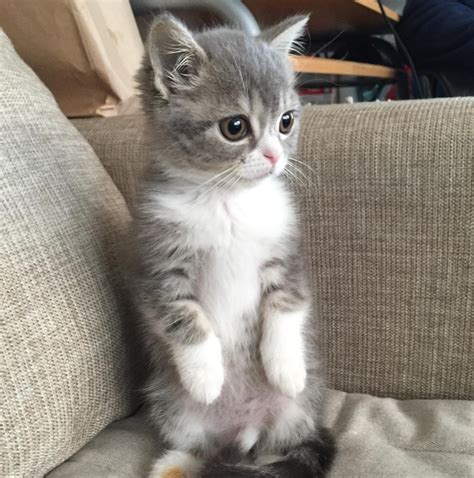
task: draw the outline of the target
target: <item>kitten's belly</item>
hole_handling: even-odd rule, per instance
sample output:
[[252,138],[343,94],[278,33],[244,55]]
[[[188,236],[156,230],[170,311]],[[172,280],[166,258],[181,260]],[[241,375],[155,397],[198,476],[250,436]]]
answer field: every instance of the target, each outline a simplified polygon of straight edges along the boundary
[[234,388],[225,388],[214,406],[213,414],[219,428],[227,429],[244,428],[248,425],[262,425],[270,421],[281,412],[289,400],[280,393],[272,390],[269,387],[256,393],[249,390],[240,390],[236,393],[239,384],[234,384]]
[[261,431],[266,427],[270,425],[278,418],[288,405],[291,400],[277,391],[272,389],[264,382],[259,389],[246,387],[244,380],[233,383],[226,383],[219,398],[213,404],[206,406],[201,409],[203,419],[211,433],[218,436],[220,441],[223,445],[234,442],[240,433],[251,427]]
[[209,256],[207,263],[201,272],[201,276],[199,280],[199,299],[216,333],[221,340],[223,347],[232,349],[239,344],[244,344],[253,339],[245,334],[256,334],[255,321],[261,295],[261,287],[259,275],[259,268],[264,259],[263,254],[259,254],[244,244],[237,244],[223,251],[218,251]]
[[261,428],[280,414],[289,400],[268,385],[260,360],[258,345],[260,330],[259,316],[258,312],[262,293],[261,289],[260,266],[269,259],[269,251],[262,242],[249,239],[237,231],[225,246],[215,248],[206,259],[199,282],[199,299],[221,343],[225,367],[225,381],[220,397],[209,406],[204,406],[197,411],[206,427],[224,443],[233,442],[240,432],[251,426]]

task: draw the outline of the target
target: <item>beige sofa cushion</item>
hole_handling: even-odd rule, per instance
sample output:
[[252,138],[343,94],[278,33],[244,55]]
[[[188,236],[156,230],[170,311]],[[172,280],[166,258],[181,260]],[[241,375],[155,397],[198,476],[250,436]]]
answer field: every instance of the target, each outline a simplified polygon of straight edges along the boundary
[[[378,398],[372,396],[330,391],[327,398],[328,405],[326,422],[332,429],[336,437],[339,450],[330,478],[420,478],[463,477],[472,476],[474,453],[474,438],[472,431],[474,424],[474,403],[466,401],[442,400],[412,400],[402,401]],[[113,423],[70,459],[49,474],[47,478],[83,478],[98,477],[145,478],[153,460],[159,454],[159,448],[144,416],[139,415]]]
[[0,280],[1,328],[0,359],[3,374],[0,381],[1,443],[0,477],[40,477],[69,457],[113,420],[123,417],[130,412],[130,395],[119,299],[122,281],[117,268],[120,257],[118,250],[129,219],[124,200],[90,147],[60,112],[51,95],[34,74],[17,56],[5,34],[0,30],[0,150],[1,171],[0,204]]

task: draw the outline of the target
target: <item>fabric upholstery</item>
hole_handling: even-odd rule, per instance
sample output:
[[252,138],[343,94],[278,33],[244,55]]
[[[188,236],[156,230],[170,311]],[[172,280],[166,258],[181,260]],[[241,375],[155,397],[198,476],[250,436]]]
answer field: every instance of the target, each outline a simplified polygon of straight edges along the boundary
[[126,350],[121,318],[124,310],[118,298],[123,285],[118,268],[119,250],[129,219],[125,202],[91,148],[59,110],[52,96],[29,68],[19,59],[5,34],[0,30],[0,157],[1,164],[0,209],[0,288],[1,318],[0,361],[2,365],[2,377],[0,381],[1,442],[0,477],[40,477],[70,456],[111,422],[131,412]]
[[[330,478],[379,478],[464,477],[471,476],[474,457],[474,438],[472,431],[474,424],[474,404],[468,401],[440,400],[414,400],[400,401],[363,395],[331,391],[328,396],[327,425],[333,429],[338,443],[339,451]],[[154,458],[158,456],[160,448],[146,422],[144,417],[138,415],[112,424],[69,460],[49,474],[47,478],[144,478]]]
[[145,176],[149,163],[148,144],[145,132],[145,123],[143,115],[129,115],[103,119],[76,119],[71,121],[92,146],[99,158],[121,192],[129,205],[132,205],[137,193],[141,179]]
[[47,475],[47,478],[120,478],[128,477],[133,478],[146,477],[152,460],[156,457],[161,448],[156,436],[147,422],[145,414],[141,412],[134,416],[114,422],[105,429],[72,457]]
[[324,357],[328,367],[330,387],[340,390],[400,398],[473,399],[473,300],[472,277],[474,253],[473,230],[474,98],[460,99],[344,105],[334,107],[310,107],[305,110],[298,158],[312,169],[301,165],[301,170],[308,178],[307,187],[296,186],[304,218],[306,247],[311,257],[315,296],[321,319],[321,340]]
[[[401,398],[474,398],[472,379],[473,342],[472,277],[473,258],[472,225],[473,210],[472,193],[474,98],[460,99],[306,107],[303,116],[298,158],[299,180],[292,184],[302,211],[305,245],[310,257],[315,299],[321,320],[321,344],[330,386],[340,390]],[[82,120],[74,123],[91,143],[129,202],[135,194],[138,178],[147,165],[142,117]]]

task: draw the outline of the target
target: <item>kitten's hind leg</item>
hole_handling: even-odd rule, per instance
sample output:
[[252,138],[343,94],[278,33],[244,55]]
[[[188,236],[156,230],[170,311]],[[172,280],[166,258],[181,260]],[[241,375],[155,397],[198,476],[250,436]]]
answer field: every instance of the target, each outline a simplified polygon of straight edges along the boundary
[[149,475],[149,478],[195,478],[199,476],[203,463],[201,459],[189,453],[176,450],[171,450],[166,452],[155,462]]

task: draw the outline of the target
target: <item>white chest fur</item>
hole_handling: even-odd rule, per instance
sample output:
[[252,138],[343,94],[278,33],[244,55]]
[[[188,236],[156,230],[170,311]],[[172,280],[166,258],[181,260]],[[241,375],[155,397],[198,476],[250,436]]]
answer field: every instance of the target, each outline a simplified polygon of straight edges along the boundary
[[212,194],[201,197],[182,195],[171,198],[163,198],[161,202],[160,214],[163,218],[178,222],[185,232],[183,238],[191,248],[205,252],[205,258],[199,272],[198,295],[207,314],[224,344],[232,345],[240,337],[244,323],[241,318],[246,315],[254,315],[261,295],[259,272],[261,265],[275,255],[275,247],[293,224],[294,218],[292,206],[287,192],[279,182],[269,179],[252,188],[230,194]]

